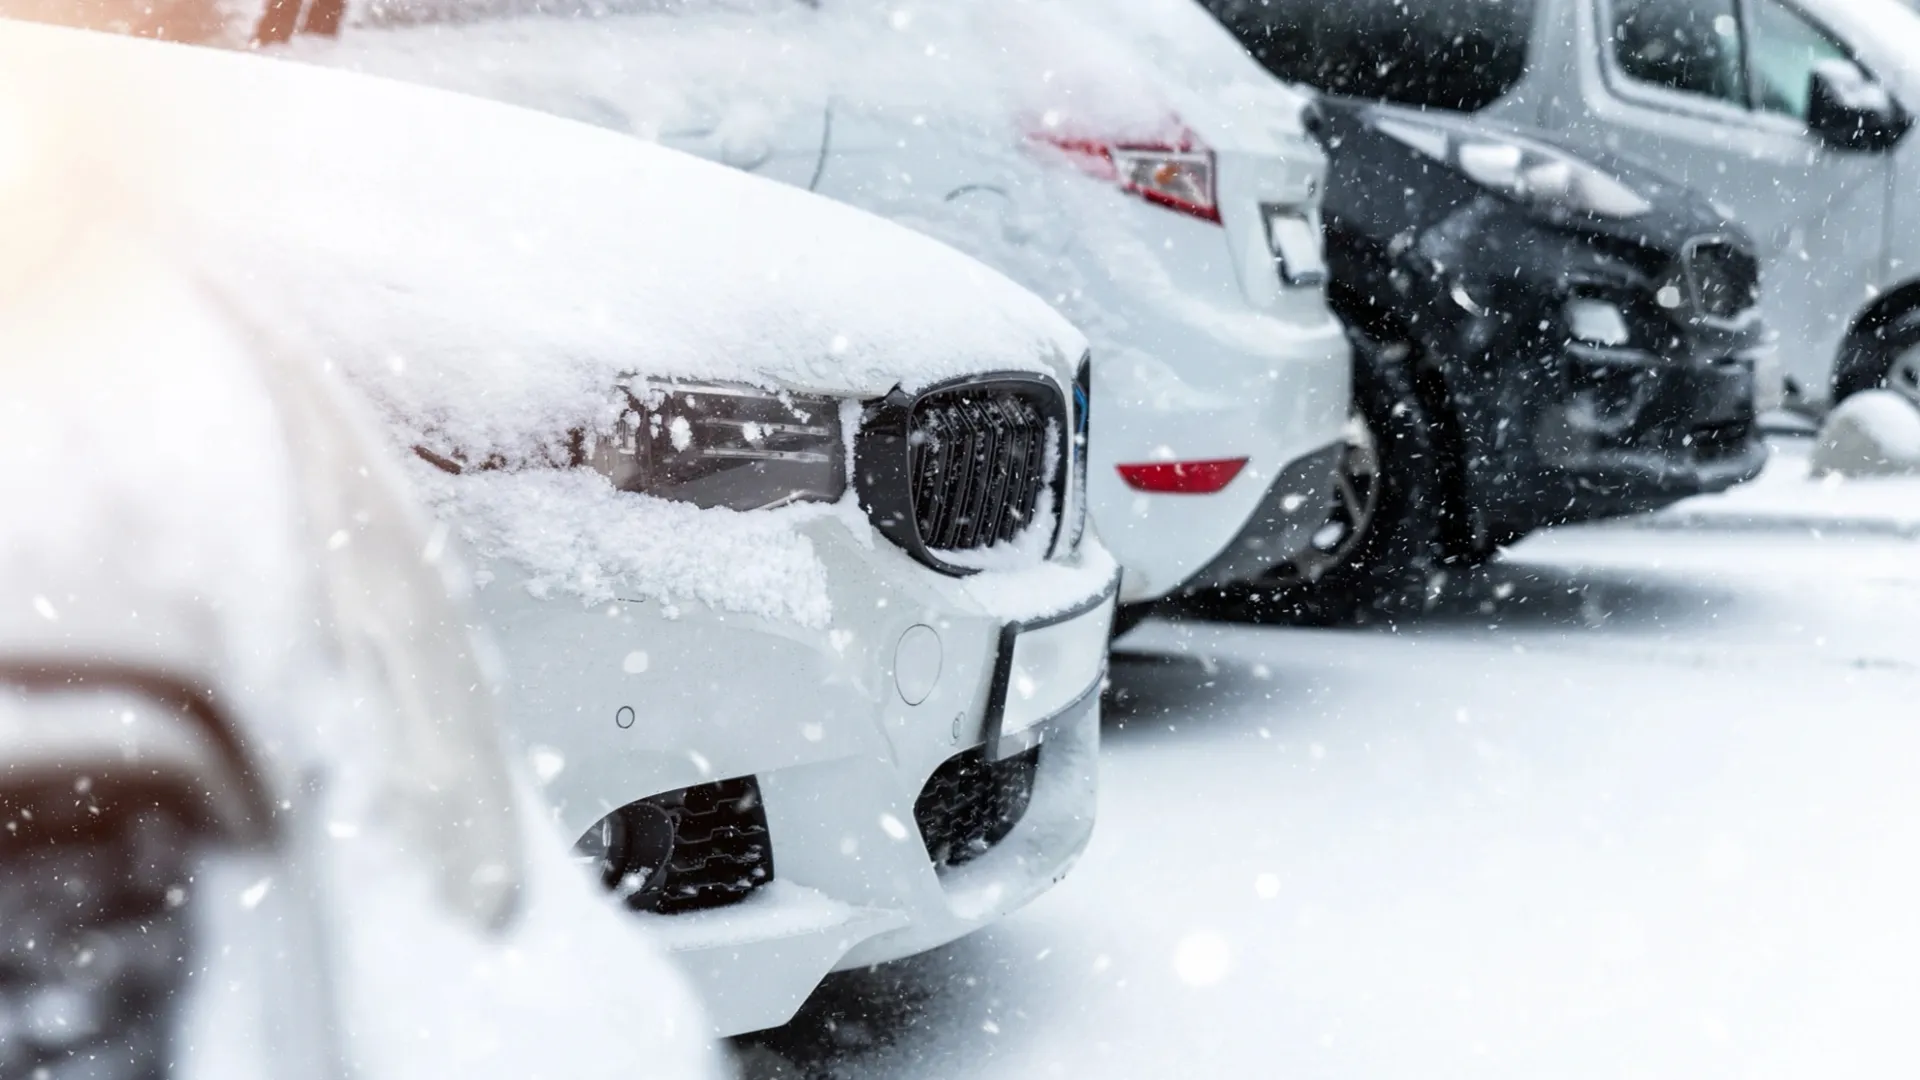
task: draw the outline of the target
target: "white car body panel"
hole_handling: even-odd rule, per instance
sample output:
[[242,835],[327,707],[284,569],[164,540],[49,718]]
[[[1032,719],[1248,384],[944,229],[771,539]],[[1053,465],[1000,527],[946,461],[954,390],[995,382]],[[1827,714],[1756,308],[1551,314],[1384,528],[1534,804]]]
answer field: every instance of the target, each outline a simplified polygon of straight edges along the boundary
[[[1259,511],[1273,564],[1286,559],[1323,522],[1333,457],[1349,407],[1349,348],[1319,286],[1284,286],[1268,249],[1261,204],[1291,205],[1316,215],[1324,158],[1299,125],[1300,97],[1269,78],[1189,0],[1139,0],[1112,9],[1077,3],[943,7],[789,4],[644,15],[347,29],[338,42],[296,41],[292,55],[515,102],[663,142],[814,190],[916,228],[983,260],[1048,299],[1092,338],[1095,426],[1090,493],[1097,527],[1125,568],[1122,600],[1144,602],[1199,583]],[[1046,123],[1119,141],[1160,132],[1173,117],[1216,152],[1222,224],[1207,223],[1126,195],[1028,141]],[[1117,464],[1245,457],[1249,465],[1218,494],[1148,494],[1122,483]],[[818,127],[823,143],[812,159],[795,149]]]
[[33,509],[0,528],[0,662],[9,672],[0,700],[10,784],[34,757],[35,733],[108,705],[119,732],[39,761],[57,777],[100,775],[139,747],[148,685],[191,686],[219,740],[236,748],[222,779],[252,793],[251,843],[208,857],[187,900],[201,920],[172,1074],[195,1077],[616,1077],[645,1060],[650,1075],[691,1079],[716,1073],[693,998],[648,936],[583,878],[499,741],[489,665],[471,632],[465,580],[389,459],[387,441],[302,341],[258,314],[267,298],[218,280],[235,268],[201,240],[196,209],[174,182],[197,167],[176,148],[252,137],[186,110],[161,123],[126,104],[186,105],[179,86],[201,85],[246,101],[250,67],[196,50],[0,21],[0,100],[11,167],[0,195],[0,220],[16,240],[0,258],[0,339],[10,392],[0,496]]
[[[841,418],[888,391],[992,372],[1037,376],[1066,400],[1085,340],[1046,305],[992,271],[914,233],[840,205],[632,139],[480,100],[257,57],[178,49],[122,57],[132,131],[148,112],[194,117],[192,155],[154,154],[148,183],[192,209],[186,233],[258,292],[274,326],[318,345],[380,408],[399,452],[425,444],[501,463],[452,475],[410,457],[412,480],[473,552],[483,582],[478,606],[499,634],[511,680],[506,713],[540,765],[562,834],[578,838],[614,808],[695,784],[753,776],[770,826],[774,883],[734,909],[629,920],[654,928],[702,990],[712,1027],[725,1034],[783,1023],[829,969],[918,952],[985,925],[1046,889],[1070,866],[1091,832],[1098,695],[1118,568],[1095,536],[959,578],[934,571],[880,535],[853,499],[737,513],[616,491],[595,471],[553,465],[547,448],[608,423],[608,402],[623,376],[713,378],[841,398]],[[980,744],[1007,697],[992,690],[1007,627],[1059,620],[1076,628],[1051,661],[1023,655],[1038,699],[1066,704],[1032,725],[1041,742],[1030,807],[1010,834],[972,862],[939,869],[917,830],[916,801],[933,773]],[[919,701],[909,705],[894,669],[904,636],[937,635],[941,661],[929,687],[923,657],[906,677]],[[874,303],[902,285],[930,299],[911,304]],[[1080,501],[1067,467],[1061,489],[1069,509]]]

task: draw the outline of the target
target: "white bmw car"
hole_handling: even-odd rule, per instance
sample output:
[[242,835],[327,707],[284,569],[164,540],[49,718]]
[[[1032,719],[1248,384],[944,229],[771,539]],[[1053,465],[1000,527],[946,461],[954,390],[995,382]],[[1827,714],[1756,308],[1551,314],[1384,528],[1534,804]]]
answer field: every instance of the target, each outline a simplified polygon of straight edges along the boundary
[[[701,988],[717,1029],[726,1034],[783,1023],[830,970],[916,953],[992,922],[1047,889],[1068,869],[1092,830],[1099,693],[1119,568],[1084,525],[1084,338],[1040,300],[963,255],[877,218],[660,147],[493,102],[306,66],[205,49],[198,66],[226,80],[197,94],[186,73],[128,108],[189,116],[203,243],[240,253],[250,287],[280,298],[272,319],[338,364],[378,407],[431,503],[477,557],[482,609],[500,636],[512,683],[507,703],[564,829]],[[219,139],[252,123],[254,139]]]
[[[237,148],[271,121],[237,57],[0,21],[0,225],[9,241],[0,252],[0,461],[0,745],[0,1073],[12,1077],[370,1080],[449,1076],[511,1080],[630,1076],[633,1061],[666,1080],[714,1076],[714,1053],[693,996],[654,942],[580,873],[523,769],[512,767],[495,721],[497,704],[446,536],[412,500],[380,429],[224,252],[205,244],[190,197],[207,154]],[[195,116],[212,99],[230,113]]]
[[[1319,218],[1325,158],[1301,125],[1303,98],[1268,75],[1192,0],[991,0],[962,4],[896,0],[706,0],[677,4],[389,0],[359,6],[338,39],[298,41],[294,55],[502,99],[644,137],[877,212],[979,257],[1050,301],[1092,338],[1092,406],[1101,433],[1092,447],[1088,493],[1099,532],[1125,567],[1122,603],[1140,605],[1177,591],[1254,577],[1302,551],[1327,518],[1349,402],[1349,345],[1326,303]],[[884,295],[915,304],[921,296],[892,287]]]

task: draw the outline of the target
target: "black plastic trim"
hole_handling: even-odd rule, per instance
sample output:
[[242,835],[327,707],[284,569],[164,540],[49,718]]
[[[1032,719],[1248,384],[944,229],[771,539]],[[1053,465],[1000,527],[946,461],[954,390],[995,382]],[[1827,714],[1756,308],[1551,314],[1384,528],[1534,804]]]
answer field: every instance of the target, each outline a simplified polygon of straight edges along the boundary
[[138,666],[49,659],[44,661],[18,660],[0,663],[0,682],[29,692],[120,691],[136,694],[179,711],[206,732],[229,769],[250,819],[227,824],[251,831],[236,839],[270,843],[276,836],[276,805],[267,790],[263,771],[247,751],[240,735],[217,705],[213,692],[160,670]]

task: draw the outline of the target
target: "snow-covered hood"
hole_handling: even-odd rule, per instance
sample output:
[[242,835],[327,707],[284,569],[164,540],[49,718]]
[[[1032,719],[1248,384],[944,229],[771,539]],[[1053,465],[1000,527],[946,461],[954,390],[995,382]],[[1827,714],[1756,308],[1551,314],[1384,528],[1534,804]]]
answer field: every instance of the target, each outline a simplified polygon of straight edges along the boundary
[[[628,373],[867,396],[989,370],[1043,371],[1069,382],[1085,339],[1041,301],[988,268],[905,229],[839,205],[628,138],[455,95],[261,58],[18,24],[0,26],[0,68],[15,102],[84,93],[97,102],[95,138],[160,191],[203,261],[246,279],[248,292],[277,294],[278,319],[354,374],[405,437],[510,462],[538,460],[570,430],[604,424],[614,383]],[[154,130],[181,136],[165,143],[142,134]]]
[[[654,139],[719,130],[750,139],[804,111],[825,108],[902,117],[920,125],[1015,136],[1048,129],[1144,142],[1194,132],[1216,149],[1264,153],[1292,152],[1302,137],[1302,95],[1271,77],[1193,0],[972,0],[832,0],[815,6],[795,0],[687,3],[668,8],[619,2],[583,6],[591,18],[530,15],[556,6],[539,0],[386,0],[366,5],[340,41],[297,41],[294,51],[308,58],[501,99]],[[651,14],[619,13],[650,6]]]

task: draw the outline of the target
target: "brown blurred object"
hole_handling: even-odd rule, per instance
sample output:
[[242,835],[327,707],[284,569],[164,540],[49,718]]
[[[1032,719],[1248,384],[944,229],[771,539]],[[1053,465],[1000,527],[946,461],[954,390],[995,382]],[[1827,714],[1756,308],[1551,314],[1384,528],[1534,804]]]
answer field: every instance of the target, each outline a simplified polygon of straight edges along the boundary
[[[227,44],[246,33],[243,5],[230,0],[0,0],[0,16],[168,40],[209,44]],[[328,0],[338,7],[343,0]]]
[[287,42],[296,33],[318,34],[330,36],[337,35],[345,14],[346,0],[267,0],[266,7],[253,33],[253,42],[257,45]]

